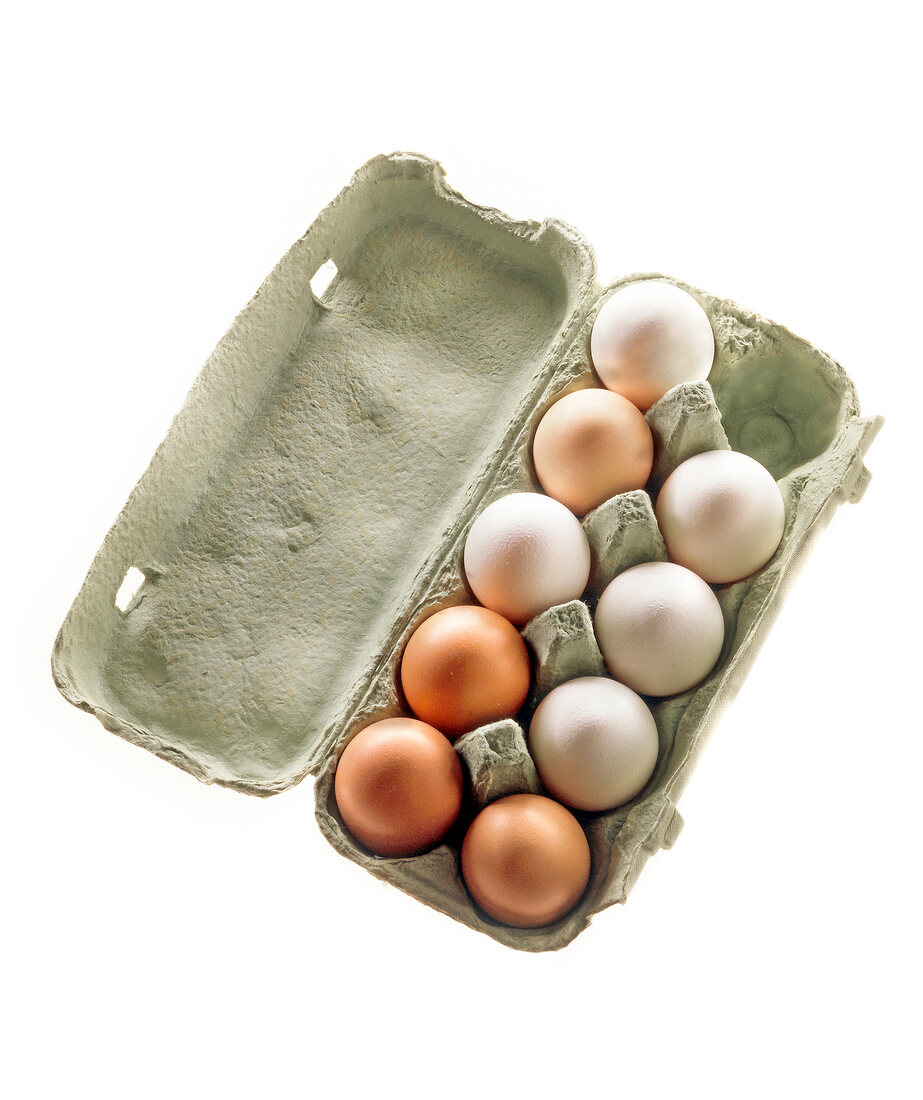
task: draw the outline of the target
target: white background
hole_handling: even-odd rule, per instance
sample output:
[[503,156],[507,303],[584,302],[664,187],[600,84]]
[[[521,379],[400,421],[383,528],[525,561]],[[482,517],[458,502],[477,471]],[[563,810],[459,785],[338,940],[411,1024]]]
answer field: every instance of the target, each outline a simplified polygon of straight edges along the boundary
[[[850,1097],[919,1095],[920,754],[920,276],[919,61],[903,4],[325,4],[162,3],[153,5],[34,3],[7,17],[0,68],[4,119],[2,223],[4,556],[0,1090],[12,1098],[391,1096]],[[369,156],[400,148],[442,160],[450,183],[472,199],[523,217],[556,216],[577,226],[596,247],[602,279],[658,269],[773,317],[838,358],[856,382],[865,409],[889,420],[867,459],[875,477],[862,504],[843,507],[819,542],[742,692],[724,717],[680,805],[687,824],[675,848],[650,861],[627,905],[605,912],[565,951],[540,957],[513,952],[422,906],[336,855],[314,827],[311,781],[268,801],[211,788],[113,736],[58,697],[48,671],[52,641],[93,555],[214,344],[281,254]]]

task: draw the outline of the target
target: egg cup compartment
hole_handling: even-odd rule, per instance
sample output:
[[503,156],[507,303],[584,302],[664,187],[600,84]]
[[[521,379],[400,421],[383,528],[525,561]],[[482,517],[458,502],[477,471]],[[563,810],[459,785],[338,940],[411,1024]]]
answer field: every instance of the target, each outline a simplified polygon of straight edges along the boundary
[[730,448],[748,454],[767,468],[777,480],[825,454],[848,417],[859,414],[854,391],[840,368],[827,357],[799,341],[794,347],[789,334],[777,326],[764,324],[761,329],[757,318],[735,309],[724,315],[722,330],[731,350],[709,378],[726,427]]
[[[605,906],[624,900],[649,855],[674,841],[681,823],[674,807],[714,719],[740,684],[810,542],[842,500],[858,500],[869,478],[862,459],[881,421],[861,417],[852,384],[838,365],[780,327],[684,284],[709,315],[718,348],[710,382],[672,390],[647,415],[660,447],[655,482],[684,456],[727,442],[769,465],[785,495],[788,525],[778,553],[760,573],[718,592],[728,627],[724,653],[709,679],[681,697],[653,702],[662,751],[648,788],[631,803],[607,814],[579,814],[592,849],[591,881],[578,907],[555,925],[523,931],[490,921],[473,906],[459,874],[457,848],[478,802],[515,783],[533,783],[523,737],[536,695],[514,721],[477,730],[460,746],[475,791],[444,843],[420,856],[389,860],[366,852],[345,831],[332,794],[338,757],[353,734],[377,719],[408,713],[399,688],[398,665],[406,640],[424,617],[450,604],[474,602],[462,576],[461,553],[470,523],[489,502],[514,490],[538,490],[529,448],[539,417],[564,391],[598,384],[589,362],[589,333],[604,299],[635,276],[603,288],[596,283],[593,253],[578,232],[558,222],[516,222],[497,211],[475,206],[449,188],[437,163],[412,153],[370,160],[283,258],[219,344],[95,559],[54,646],[55,683],[70,702],[96,715],[105,727],[207,781],[266,796],[315,775],[316,820],[335,849],[420,900],[512,947],[535,951],[563,947]],[[621,568],[665,556],[648,497],[639,491],[613,498],[583,520],[596,559],[585,603],[551,610],[523,629],[538,656],[540,691],[597,664],[589,616],[601,589]],[[123,610],[114,600],[130,568],[141,571],[145,582]],[[318,267],[332,259],[339,273],[320,297],[310,287]]]

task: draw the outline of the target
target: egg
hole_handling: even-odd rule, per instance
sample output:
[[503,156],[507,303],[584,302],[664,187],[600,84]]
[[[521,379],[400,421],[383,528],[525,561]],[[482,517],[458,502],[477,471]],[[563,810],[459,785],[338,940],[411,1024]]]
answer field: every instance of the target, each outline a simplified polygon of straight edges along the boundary
[[566,808],[546,797],[529,794],[514,794],[491,803],[477,815],[466,833],[461,852],[462,875],[473,900],[486,914],[501,922],[518,928],[531,928],[549,924],[563,917],[577,904],[587,885],[591,864],[589,846],[582,827]]
[[715,342],[709,319],[697,301],[685,291],[663,280],[648,279],[627,284],[615,292],[602,306],[593,325],[590,344],[593,365],[603,384],[609,389],[624,396],[642,410],[646,410],[677,384],[705,379],[710,372],[715,354]]
[[768,470],[748,455],[736,451],[717,450],[702,453],[688,459],[674,470],[662,487],[656,503],[655,512],[667,549],[672,560],[692,570],[710,583],[721,584],[737,581],[760,569],[773,556],[783,537],[785,525],[785,504],[780,489]]
[[635,691],[645,695],[666,696],[681,693],[703,680],[714,667],[723,646],[724,626],[722,612],[715,594],[699,576],[682,566],[667,562],[651,562],[632,567],[615,578],[602,593],[595,612],[594,624],[601,651],[611,675]]
[[409,706],[415,715],[452,739],[479,726],[514,715],[524,703],[530,684],[530,662],[526,645],[516,628],[501,615],[484,607],[465,605],[447,608],[426,619],[412,634],[405,648],[400,667],[401,684]]
[[463,557],[466,578],[477,601],[520,626],[550,607],[578,598],[586,586],[590,569],[590,550],[582,526],[572,512],[559,502],[543,494],[523,492],[507,495],[493,502],[475,518],[466,540]]
[[338,809],[346,827],[359,843],[377,855],[396,857],[416,855],[438,843],[454,823],[460,811],[463,791],[463,775],[460,761],[452,746],[438,730],[416,719],[394,718],[378,721],[360,731],[347,745],[340,758],[334,778],[334,793]]
[[544,414],[535,433],[532,451],[536,474],[544,491],[580,517],[618,493],[643,488],[650,475],[653,459],[653,440],[650,428],[638,408],[622,396],[604,389],[592,388],[575,391],[562,397]]
[[611,810],[633,798],[644,788],[652,774],[658,757],[658,731],[652,715],[644,701],[627,686],[605,677],[589,676],[568,681],[553,689],[541,702],[534,713],[528,735],[529,749],[543,784],[551,795],[575,809],[590,811]]

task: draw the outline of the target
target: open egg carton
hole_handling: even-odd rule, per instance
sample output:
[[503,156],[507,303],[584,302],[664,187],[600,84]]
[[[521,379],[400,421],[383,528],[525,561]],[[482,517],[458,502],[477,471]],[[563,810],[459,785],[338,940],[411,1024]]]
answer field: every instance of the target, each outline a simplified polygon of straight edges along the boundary
[[[423,619],[442,607],[475,602],[464,582],[462,552],[469,525],[488,503],[512,491],[541,491],[531,463],[531,438],[543,413],[568,390],[598,384],[589,359],[589,336],[596,313],[612,291],[647,274],[599,287],[591,249],[576,231],[556,221],[520,222],[468,202],[446,185],[440,165],[420,155],[394,153],[368,162],[280,262],[219,344],[97,556],[54,646],[53,672],[61,693],[114,731],[207,781],[267,796],[315,774],[317,822],[335,849],[428,904],[516,949],[545,950],[565,946],[600,910],[625,899],[650,854],[673,843],[682,824],[676,806],[707,733],[745,675],[812,538],[842,501],[858,501],[869,479],[862,458],[882,421],[861,416],[853,384],[835,362],[783,328],[679,282],[702,306],[713,328],[717,353],[709,379],[671,389],[646,415],[655,440],[655,465],[647,489],[615,496],[583,519],[594,562],[585,598],[548,610],[522,629],[534,657],[532,694],[519,716],[466,734],[455,743],[471,779],[462,815],[443,843],[423,855],[394,859],[370,855],[344,829],[332,791],[337,760],[352,736],[375,720],[409,714],[397,675],[404,644]],[[590,882],[577,908],[555,924],[535,929],[509,928],[482,915],[468,895],[459,871],[460,839],[478,807],[511,792],[542,790],[524,738],[531,712],[551,687],[578,676],[606,674],[591,626],[595,602],[608,581],[631,565],[667,558],[650,500],[671,470],[694,453],[728,447],[751,455],[774,474],[787,506],[784,539],[769,564],[748,579],[716,589],[725,620],[725,648],[707,680],[681,695],[652,703],[661,746],[653,777],[638,797],[611,812],[578,814],[591,846]],[[127,602],[115,599],[132,570],[143,581]],[[337,274],[322,292],[315,273],[331,260]]]

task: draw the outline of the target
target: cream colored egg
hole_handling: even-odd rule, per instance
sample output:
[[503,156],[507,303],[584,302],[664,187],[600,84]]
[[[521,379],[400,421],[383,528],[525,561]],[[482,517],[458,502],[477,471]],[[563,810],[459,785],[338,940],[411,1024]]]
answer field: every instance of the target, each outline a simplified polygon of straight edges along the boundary
[[741,452],[718,450],[698,454],[681,464],[664,483],[656,503],[656,516],[671,559],[696,573],[710,583],[719,584],[734,582],[748,576],[766,564],[780,544],[785,529],[785,506],[781,491],[770,473],[757,461]]
[[617,291],[605,302],[598,314],[591,333],[591,355],[594,367],[605,387],[631,400],[640,410],[646,410],[670,389],[682,383],[703,380],[710,373],[715,353],[715,341],[708,317],[693,296],[663,280],[647,279],[628,284]]
[[581,524],[564,505],[543,494],[525,492],[510,494],[493,502],[478,515],[469,531],[464,550],[464,570],[473,594],[480,603],[520,626],[550,607],[578,598],[586,587],[590,568],[590,550]]
[[664,696],[678,694],[696,685],[708,675],[720,655],[724,638],[724,624],[720,605],[712,590],[698,575],[681,566],[666,562],[640,564],[618,575],[605,589],[597,605],[594,624],[601,651],[611,674],[619,681],[643,695]]
[[600,811],[614,808],[634,798],[646,785],[654,769],[658,753],[658,732],[650,710],[636,693],[624,685],[606,677],[580,677],[557,686],[544,698],[534,713],[528,734],[529,748],[545,788],[560,801],[579,810]]

